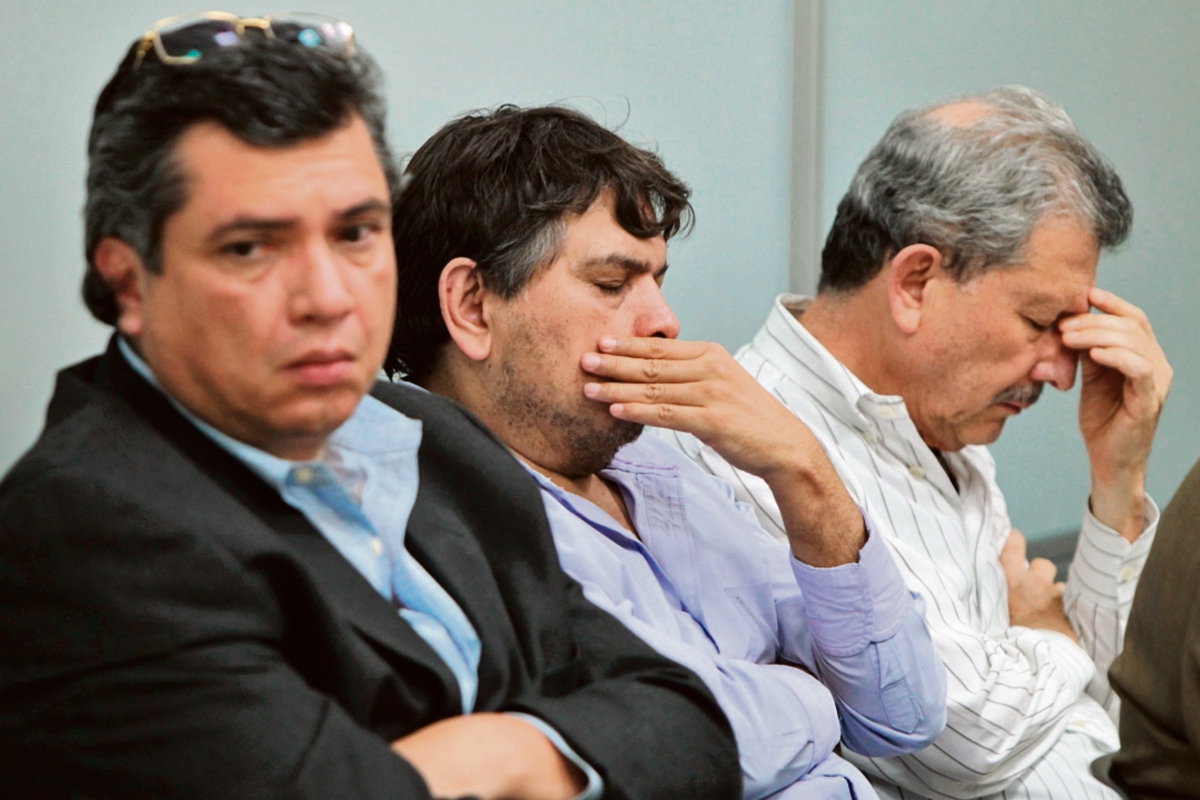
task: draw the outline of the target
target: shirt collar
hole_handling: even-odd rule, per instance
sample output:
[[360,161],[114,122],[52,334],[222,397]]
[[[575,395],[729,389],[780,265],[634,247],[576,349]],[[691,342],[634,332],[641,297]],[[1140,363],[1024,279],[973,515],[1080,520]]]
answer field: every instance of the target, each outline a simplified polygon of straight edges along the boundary
[[[958,502],[958,494],[945,471],[930,448],[924,443],[911,419],[903,397],[875,393],[833,355],[797,319],[814,302],[812,297],[784,293],[777,297],[766,321],[753,341],[753,349],[769,361],[781,367],[792,380],[803,379],[803,386],[797,390],[814,397],[839,420],[856,429],[867,444],[888,450],[905,465],[913,479],[927,478],[949,501]],[[947,463],[957,465],[960,453],[944,453]]]
[[[330,436],[325,449],[336,457],[345,450],[373,457],[406,453],[418,447],[422,427],[420,421],[411,419],[366,394],[350,417]],[[144,379],[164,395],[181,415],[217,444],[243,462],[259,477],[278,491],[283,492],[291,470],[304,463],[325,464],[323,460],[301,462],[282,459],[229,436],[195,416],[164,389],[149,366],[123,337],[118,336],[118,348],[132,368]]]
[[766,321],[754,339],[753,347],[772,362],[790,367],[790,371],[808,372],[818,379],[814,385],[806,385],[805,389],[816,396],[843,421],[863,432],[871,431],[875,426],[872,421],[882,420],[895,421],[909,418],[902,396],[877,394],[827,350],[797,319],[814,302],[812,297],[793,294],[782,294],[777,297]]

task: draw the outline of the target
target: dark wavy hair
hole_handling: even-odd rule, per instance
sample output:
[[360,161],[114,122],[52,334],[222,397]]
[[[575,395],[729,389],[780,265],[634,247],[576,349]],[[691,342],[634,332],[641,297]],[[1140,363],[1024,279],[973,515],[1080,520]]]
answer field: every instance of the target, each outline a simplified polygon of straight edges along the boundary
[[181,134],[199,122],[216,122],[245,143],[260,147],[282,148],[334,132],[357,113],[368,125],[381,166],[395,195],[396,169],[385,140],[384,122],[386,106],[379,92],[380,73],[373,60],[359,49],[350,55],[262,38],[210,53],[191,65],[174,66],[161,63],[151,54],[133,70],[138,43],[134,43],[97,100],[89,140],[85,226],[87,267],[82,286],[83,299],[94,318],[114,326],[119,313],[114,293],[92,265],[95,248],[103,238],[114,237],[132,246],[150,272],[161,271],[161,232],[167,219],[183,207],[187,199],[187,180],[173,156]]
[[541,267],[553,261],[561,245],[564,215],[584,213],[605,190],[613,192],[617,222],[627,231],[638,238],[668,238],[690,229],[693,219],[688,187],[666,168],[656,153],[635,146],[578,111],[558,106],[527,108],[504,105],[493,110],[473,112],[447,123],[411,157],[403,177],[404,188],[393,209],[393,230],[399,275],[397,318],[385,370],[418,381],[429,373],[449,335],[440,312],[437,285],[444,266],[457,256],[475,260],[485,287],[508,299],[517,295]]

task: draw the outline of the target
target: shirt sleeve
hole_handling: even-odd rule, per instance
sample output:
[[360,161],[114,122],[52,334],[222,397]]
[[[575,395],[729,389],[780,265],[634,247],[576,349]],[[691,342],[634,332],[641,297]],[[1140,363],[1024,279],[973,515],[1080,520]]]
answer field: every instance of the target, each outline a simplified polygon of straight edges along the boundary
[[1080,644],[1095,664],[1095,673],[1085,691],[1102,705],[1115,723],[1119,710],[1119,699],[1108,683],[1108,670],[1121,649],[1138,581],[1155,536],[1159,518],[1159,509],[1150,496],[1146,494],[1142,533],[1133,543],[1129,542],[1116,531],[1097,520],[1089,510],[1085,512],[1063,599],[1065,611],[1080,638]]
[[[945,727],[946,676],[924,621],[924,602],[918,594],[909,592],[885,545],[868,520],[868,537],[857,562],[823,570],[791,558],[791,569],[804,600],[816,673],[835,696],[842,722],[842,741],[855,752],[870,756],[888,756],[911,752],[929,745]],[[789,656],[798,643],[796,632],[803,629],[780,610],[782,651]]]
[[[1081,709],[1079,701],[1097,672],[1087,652],[1068,637],[1055,632],[1014,626],[988,633],[972,622],[971,594],[960,592],[939,576],[914,567],[908,560],[899,535],[882,526],[904,520],[903,509],[887,509],[887,514],[871,516],[883,538],[889,540],[895,565],[909,588],[924,597],[926,622],[936,651],[946,668],[946,727],[925,750],[892,758],[859,757],[847,752],[847,757],[870,775],[879,775],[898,785],[928,796],[971,798],[1004,791],[1055,747],[1070,724],[1086,731],[1111,750],[1117,747],[1115,731],[1097,703]],[[739,499],[750,503],[768,531],[784,534],[779,512],[769,488],[761,479],[734,469],[707,447],[681,440],[680,445],[707,471],[731,482]],[[847,485],[859,507],[870,507],[863,484],[854,481]]]
[[704,681],[727,716],[737,740],[745,800],[766,797],[796,782],[831,754],[839,739],[838,710],[828,690],[815,678],[799,668],[786,665],[760,664],[721,656],[685,642],[674,634],[656,628],[639,618],[628,600],[610,597],[597,582],[589,580],[586,572],[564,559],[564,569],[582,585],[586,599],[614,616],[659,653],[691,669]]
[[[782,657],[810,666],[834,696],[840,714],[842,742],[859,754],[877,756],[898,755],[928,746],[943,729],[946,721],[946,676],[925,622],[924,602],[919,594],[907,590],[903,577],[869,516],[863,513],[869,536],[856,563],[826,569],[814,568],[791,557],[791,576],[774,582]],[[754,511],[746,516],[776,538],[786,541],[786,533],[772,492],[761,478],[739,471],[690,434],[654,429],[655,433],[685,453],[709,473],[732,488],[740,507]],[[834,453],[830,459],[855,498],[862,494],[856,479]]]

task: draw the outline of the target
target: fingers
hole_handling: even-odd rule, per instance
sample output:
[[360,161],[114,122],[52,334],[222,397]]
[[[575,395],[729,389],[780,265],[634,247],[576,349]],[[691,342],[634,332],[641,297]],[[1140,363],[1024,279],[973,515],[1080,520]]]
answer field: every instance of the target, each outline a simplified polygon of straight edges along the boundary
[[590,382],[584,385],[584,393],[589,399],[610,404],[615,403],[670,404],[692,406],[706,405],[711,400],[710,395],[703,384],[693,382],[683,383],[658,382],[650,383],[596,383]]
[[1054,563],[1044,558],[1034,558],[1029,563],[1029,567],[1028,571],[1031,578],[1035,578],[1048,584],[1053,584],[1057,575],[1057,568]]
[[1018,561],[1024,566],[1026,559],[1026,541],[1022,533],[1017,529],[1013,528],[1011,531],[1002,548],[1000,556],[1001,561]]
[[1147,336],[1147,329],[1134,320],[1128,318],[1097,314],[1086,314],[1064,320],[1061,326],[1064,344],[1074,349],[1083,349],[1108,344],[1113,345],[1120,344],[1136,349],[1153,344],[1153,336]]
[[608,409],[615,418],[644,425],[671,429],[691,433],[703,441],[711,435],[712,431],[702,408],[691,406],[662,403],[613,403]]
[[649,359],[665,359],[680,360],[697,358],[720,346],[708,342],[681,340],[658,337],[630,337],[626,338],[606,336],[599,340],[598,349],[603,353],[634,358]]
[[581,366],[586,372],[616,381],[632,383],[641,383],[659,381],[670,383],[678,383],[702,380],[714,372],[714,368],[706,359],[694,358],[679,360],[656,358],[638,358],[596,353],[586,353],[581,360]]
[[1086,351],[1098,365],[1117,370],[1140,385],[1134,387],[1143,392],[1152,388],[1160,401],[1165,400],[1174,373],[1155,337],[1147,317],[1141,309],[1112,293],[1093,287],[1089,292],[1089,302],[1104,314],[1076,314],[1060,324],[1063,344],[1077,350]]
[[1129,318],[1137,321],[1147,329],[1150,327],[1148,319],[1140,308],[1112,293],[1097,287],[1092,287],[1089,291],[1088,297],[1089,303],[1106,314]]
[[1124,347],[1095,347],[1088,351],[1089,358],[1096,364],[1119,372],[1132,383],[1134,389],[1147,396],[1156,389],[1154,366],[1148,359]]
[[1013,529],[1002,548],[999,558],[1002,568],[1011,583],[1024,573],[1027,569],[1026,554],[1026,543],[1022,534],[1017,529]]

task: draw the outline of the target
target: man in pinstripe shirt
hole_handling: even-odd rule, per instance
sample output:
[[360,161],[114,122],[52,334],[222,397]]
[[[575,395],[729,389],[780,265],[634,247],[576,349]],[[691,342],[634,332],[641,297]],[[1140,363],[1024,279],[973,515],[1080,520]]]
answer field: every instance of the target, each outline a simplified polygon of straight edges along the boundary
[[[1138,576],[1152,540],[1159,512],[1144,491],[1145,463],[1172,373],[1142,311],[1093,285],[1099,252],[1125,240],[1133,212],[1117,174],[1058,107],[1031,90],[1008,86],[970,99],[901,113],[857,172],[825,244],[818,297],[781,296],[754,341],[738,353],[738,361],[811,427],[846,478],[852,495],[881,528],[911,588],[926,597],[929,624],[948,671],[948,727],[929,748],[908,756],[854,759],[885,797],[1016,798],[1113,797],[1087,773],[1092,759],[1116,748],[1115,701],[1105,675],[1119,648]],[[1069,580],[1055,585],[1053,565],[1041,559],[1026,563],[1024,541],[1011,527],[988,450],[1007,419],[1034,403],[1045,385],[1070,389],[1081,364],[1080,420],[1091,469],[1091,491]],[[733,482],[741,498],[753,503],[767,530],[779,531],[778,502],[762,481],[734,469],[694,439],[678,435],[677,442],[708,470]]]

